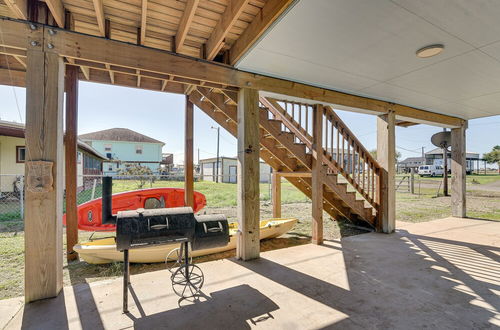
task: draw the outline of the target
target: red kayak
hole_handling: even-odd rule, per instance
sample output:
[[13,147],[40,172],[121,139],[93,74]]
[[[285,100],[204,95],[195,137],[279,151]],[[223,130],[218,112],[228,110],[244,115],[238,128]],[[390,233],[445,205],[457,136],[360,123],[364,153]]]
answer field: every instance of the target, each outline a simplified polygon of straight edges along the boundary
[[[184,199],[184,189],[176,188],[154,188],[118,193],[112,195],[112,213],[116,215],[118,211],[133,210],[140,208],[161,208],[180,207],[185,206]],[[86,231],[115,231],[116,227],[114,224],[102,224],[102,199],[98,198],[79,205],[77,209],[78,215],[78,229]],[[196,213],[206,206],[206,199],[204,195],[198,192],[194,192],[194,212]],[[64,214],[62,223],[66,224],[66,215]]]

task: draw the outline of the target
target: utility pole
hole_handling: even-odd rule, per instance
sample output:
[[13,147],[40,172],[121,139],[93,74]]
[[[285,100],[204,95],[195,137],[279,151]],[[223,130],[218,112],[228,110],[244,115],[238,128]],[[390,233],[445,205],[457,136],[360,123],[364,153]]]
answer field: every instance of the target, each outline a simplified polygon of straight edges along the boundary
[[216,167],[215,182],[218,183],[219,181],[219,159],[220,159],[219,155],[220,137],[220,126],[216,127],[210,127],[213,129],[217,129],[217,154]]

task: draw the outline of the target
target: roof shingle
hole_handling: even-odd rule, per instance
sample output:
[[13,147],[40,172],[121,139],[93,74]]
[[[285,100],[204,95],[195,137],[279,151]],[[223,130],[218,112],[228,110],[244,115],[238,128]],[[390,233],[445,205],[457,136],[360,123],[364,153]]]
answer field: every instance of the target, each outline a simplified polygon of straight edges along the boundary
[[119,141],[130,142],[155,143],[165,144],[164,142],[157,140],[134,131],[126,128],[112,128],[110,129],[79,135],[79,138],[86,141],[91,140]]

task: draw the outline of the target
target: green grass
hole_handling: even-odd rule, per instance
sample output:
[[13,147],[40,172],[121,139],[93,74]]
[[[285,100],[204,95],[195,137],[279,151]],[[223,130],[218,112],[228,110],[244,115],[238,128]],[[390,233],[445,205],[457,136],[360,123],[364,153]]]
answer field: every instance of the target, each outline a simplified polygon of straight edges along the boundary
[[[204,194],[207,200],[207,207],[229,207],[237,205],[237,185],[230,183],[217,183],[209,181],[194,182],[195,191]],[[305,202],[309,200],[305,195],[298,190],[290,183],[284,181],[282,184],[282,203],[288,203]],[[140,189],[139,182],[134,180],[113,180],[113,193],[118,193]],[[151,184],[146,183],[143,188],[161,188],[165,187],[180,188],[184,187],[184,181],[157,181]],[[270,183],[260,183],[260,201],[270,201]],[[89,190],[79,193],[77,202],[82,203],[90,200],[91,194]],[[96,189],[95,198],[101,197],[101,188],[99,185]]]
[[[500,181],[500,175],[498,174],[472,174],[466,176],[466,184],[485,184]],[[419,179],[427,181],[427,180],[432,181],[438,181],[436,182],[442,181],[443,177],[442,176],[434,177],[425,176],[420,178],[418,175],[415,175],[416,185]],[[399,173],[396,177],[396,182],[399,182],[404,176],[408,176],[408,174],[403,175]],[[451,175],[447,176],[451,179]]]

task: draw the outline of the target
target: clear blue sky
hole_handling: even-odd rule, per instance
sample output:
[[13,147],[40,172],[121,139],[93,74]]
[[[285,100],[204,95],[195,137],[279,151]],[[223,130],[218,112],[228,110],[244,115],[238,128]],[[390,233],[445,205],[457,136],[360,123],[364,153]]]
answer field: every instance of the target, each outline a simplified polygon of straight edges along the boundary
[[[176,163],[183,163],[184,109],[185,96],[181,95],[163,93],[84,82],[80,82],[79,111],[79,134],[115,127],[125,127],[165,142],[164,152],[174,153]],[[483,154],[491,150],[494,145],[500,144],[500,116],[470,120],[467,135],[467,150]],[[402,153],[402,157],[419,156],[422,145],[428,151],[434,148],[430,142],[431,135],[443,129],[425,125],[418,125],[407,128],[397,128],[396,138],[398,151]],[[216,130],[210,128],[218,125],[195,106],[195,161],[198,147],[202,159],[216,156]],[[25,122],[25,90],[21,88],[14,88],[7,86],[0,86],[0,120]],[[337,112],[368,150],[376,147],[376,116],[341,111]],[[221,127],[221,156],[235,156],[237,147],[236,140]],[[20,113],[17,109],[15,94],[17,97]]]

